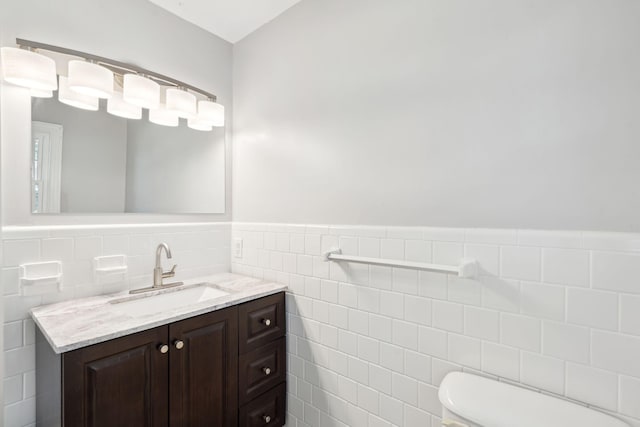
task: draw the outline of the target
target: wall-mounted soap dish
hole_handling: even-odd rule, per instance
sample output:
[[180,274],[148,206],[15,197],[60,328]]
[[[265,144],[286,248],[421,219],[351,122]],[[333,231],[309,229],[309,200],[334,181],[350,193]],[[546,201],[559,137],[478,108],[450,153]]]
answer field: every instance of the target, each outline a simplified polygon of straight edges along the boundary
[[61,261],[52,261],[50,262],[30,263],[20,265],[20,278],[21,292],[23,296],[41,295],[60,291],[62,288],[62,276],[63,274]]
[[128,269],[126,255],[113,255],[109,256],[94,257],[94,273],[96,284],[109,284],[125,280]]
[[94,269],[97,274],[105,275],[112,274],[122,273],[126,272],[128,268],[127,265],[126,255],[114,255],[110,256],[102,256],[94,258]]

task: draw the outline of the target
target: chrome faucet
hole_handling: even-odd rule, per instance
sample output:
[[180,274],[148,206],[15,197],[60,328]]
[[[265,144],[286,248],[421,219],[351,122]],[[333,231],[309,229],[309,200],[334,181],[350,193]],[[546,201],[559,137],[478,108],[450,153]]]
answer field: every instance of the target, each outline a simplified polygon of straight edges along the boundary
[[140,289],[131,290],[129,294],[134,294],[166,288],[170,288],[183,285],[183,282],[176,282],[164,284],[162,279],[174,277],[177,265],[172,266],[171,270],[164,272],[162,268],[161,260],[162,250],[164,249],[168,260],[172,258],[170,247],[165,243],[161,243],[157,246],[155,260],[155,266],[153,274],[153,286]]
[[171,251],[169,247],[166,243],[160,243],[156,249],[156,253],[154,273],[153,284],[153,288],[158,288],[163,286],[163,279],[173,277],[175,276],[175,270],[178,265],[174,265],[169,272],[163,272],[161,262],[161,258],[162,250],[164,249],[168,260],[172,258]]

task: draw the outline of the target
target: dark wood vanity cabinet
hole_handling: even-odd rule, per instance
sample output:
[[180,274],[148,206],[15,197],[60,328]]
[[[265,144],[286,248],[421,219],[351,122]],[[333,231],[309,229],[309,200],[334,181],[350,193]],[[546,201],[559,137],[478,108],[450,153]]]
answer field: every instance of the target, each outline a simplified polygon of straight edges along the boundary
[[[48,398],[44,402],[37,398],[37,412],[42,415],[37,425],[75,427],[135,426],[146,427],[209,427],[254,426],[276,427],[285,425],[286,364],[284,292],[242,304],[65,353],[56,358],[39,350],[39,362],[54,361],[61,369],[60,413],[57,423],[51,413],[58,411]],[[56,382],[50,379],[42,384]],[[39,371],[44,368],[37,362]]]
[[63,384],[63,425],[83,427],[132,426],[158,427],[215,426],[237,426],[237,367],[237,307],[232,307],[62,354]]

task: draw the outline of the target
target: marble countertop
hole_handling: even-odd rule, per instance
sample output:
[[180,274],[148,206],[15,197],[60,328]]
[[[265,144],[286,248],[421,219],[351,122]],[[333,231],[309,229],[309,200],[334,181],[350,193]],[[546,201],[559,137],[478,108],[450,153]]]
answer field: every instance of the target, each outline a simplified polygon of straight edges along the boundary
[[[126,292],[65,301],[60,303],[35,307],[31,311],[31,316],[53,349],[58,354],[170,323],[287,290],[285,285],[239,275],[228,273],[186,280],[184,287],[172,288],[133,295]],[[213,285],[217,289],[227,291],[227,295],[184,306],[172,308],[148,314],[129,314],[117,303],[124,299],[138,300],[147,296],[164,295],[178,291],[182,288],[192,287],[200,282]]]

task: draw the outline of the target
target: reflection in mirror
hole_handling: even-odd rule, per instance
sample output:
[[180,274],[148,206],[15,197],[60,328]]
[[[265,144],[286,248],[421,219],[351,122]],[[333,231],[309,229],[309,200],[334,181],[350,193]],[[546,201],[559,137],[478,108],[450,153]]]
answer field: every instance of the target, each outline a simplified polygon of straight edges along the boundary
[[63,125],[34,121],[32,121],[32,202],[33,212],[40,212],[55,213],[60,212],[60,187],[62,152]]
[[32,157],[31,172],[32,212],[49,214],[62,213],[223,213],[225,208],[224,129],[220,128],[205,132],[190,129],[182,121],[179,127],[160,126],[147,121],[146,112],[141,120],[128,120],[108,114],[102,104],[100,111],[87,111],[63,105],[54,98],[32,98]]

